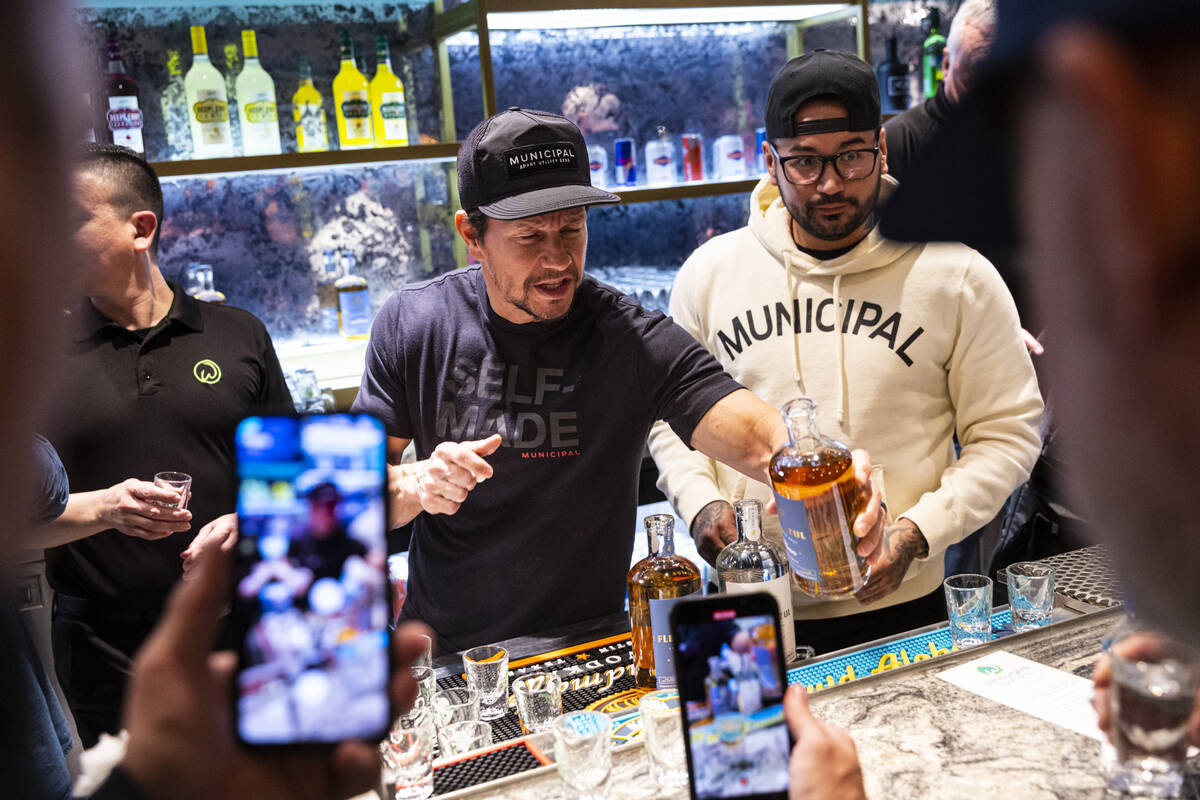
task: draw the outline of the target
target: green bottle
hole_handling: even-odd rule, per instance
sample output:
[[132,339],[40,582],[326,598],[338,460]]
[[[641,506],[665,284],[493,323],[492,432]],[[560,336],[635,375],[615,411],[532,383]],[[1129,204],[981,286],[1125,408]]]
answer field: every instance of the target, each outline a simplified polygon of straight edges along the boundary
[[939,8],[934,7],[929,10],[928,15],[922,23],[922,29],[926,36],[923,45],[923,77],[924,95],[928,98],[933,97],[936,93],[943,80],[943,55],[946,45],[946,38],[938,31],[941,25]]

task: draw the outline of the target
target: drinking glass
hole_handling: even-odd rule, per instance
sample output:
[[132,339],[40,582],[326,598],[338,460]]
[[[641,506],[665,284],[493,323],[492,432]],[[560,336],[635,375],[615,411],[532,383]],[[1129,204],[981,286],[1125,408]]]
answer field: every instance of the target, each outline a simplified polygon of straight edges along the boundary
[[561,677],[554,673],[540,672],[523,676],[513,682],[512,687],[520,720],[525,732],[534,733],[547,729],[562,712],[561,704],[562,686]]
[[438,729],[456,722],[475,721],[480,720],[480,710],[479,695],[477,691],[469,687],[456,687],[435,692],[434,701],[434,716]]
[[1138,796],[1175,797],[1182,787],[1188,743],[1187,731],[1200,683],[1200,657],[1195,650],[1135,621],[1126,623],[1114,635],[1109,652],[1111,670],[1109,739],[1102,751],[1102,764],[1109,786],[1124,793]]
[[579,711],[559,717],[551,727],[553,733],[555,759],[558,772],[565,785],[583,800],[603,796],[602,786],[609,773],[611,765],[611,724],[607,716],[599,712]]
[[639,709],[652,776],[659,788],[667,792],[677,791],[688,784],[688,776],[682,720],[679,709],[679,696],[677,690],[658,690],[644,695],[639,702]]
[[508,685],[508,652],[503,648],[491,644],[466,650],[463,655],[463,662],[468,684],[479,692],[480,704],[480,719],[491,720],[504,716],[507,711]]
[[423,634],[419,637],[425,641],[425,645],[419,656],[414,659],[413,666],[417,666],[432,667],[432,647],[433,645],[431,637]]
[[395,800],[418,800],[431,797],[433,789],[434,729],[429,709],[418,696],[411,710],[396,719],[384,748],[384,761],[393,774]]
[[186,509],[189,501],[192,478],[189,474],[178,472],[166,471],[155,474],[154,481],[155,486],[176,490],[180,492],[181,500],[175,504],[156,502],[157,505],[164,507]]
[[960,649],[988,642],[991,637],[992,582],[990,578],[976,574],[959,574],[945,579],[944,588],[953,645]]
[[443,757],[459,755],[490,745],[493,740],[493,733],[490,723],[479,721],[470,721],[466,722],[457,722],[441,727],[438,733],[438,739]]
[[422,666],[411,667],[411,672],[417,684],[418,690],[418,696],[424,700],[426,706],[432,709],[437,688],[435,675],[432,667]]
[[1013,631],[1019,632],[1034,629],[1049,624],[1053,610],[1055,575],[1053,567],[1037,562],[1021,562],[1010,565],[1006,570],[1008,577],[1007,582]]

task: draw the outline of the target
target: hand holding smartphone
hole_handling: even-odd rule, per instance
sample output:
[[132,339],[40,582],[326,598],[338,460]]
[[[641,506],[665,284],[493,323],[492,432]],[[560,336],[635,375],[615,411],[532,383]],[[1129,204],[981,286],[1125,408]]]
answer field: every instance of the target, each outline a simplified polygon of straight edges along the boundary
[[237,428],[239,541],[235,547],[232,617],[239,659],[234,688],[235,727],[239,740],[248,745],[330,744],[345,739],[383,739],[390,724],[388,623],[390,618],[386,573],[386,436],[379,421],[367,415],[336,414],[293,417],[249,417]]
[[676,671],[685,736],[691,795],[695,800],[714,798],[787,798],[788,766],[792,742],[784,717],[783,696],[787,686],[779,634],[780,624],[778,605],[772,596],[764,593],[713,596],[680,602],[672,609],[671,624]]

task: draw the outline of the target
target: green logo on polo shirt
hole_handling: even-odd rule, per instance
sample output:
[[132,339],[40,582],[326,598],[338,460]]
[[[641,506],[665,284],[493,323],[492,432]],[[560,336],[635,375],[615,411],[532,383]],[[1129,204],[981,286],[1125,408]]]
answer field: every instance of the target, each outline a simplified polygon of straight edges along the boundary
[[222,374],[220,367],[213,361],[209,359],[205,359],[196,363],[193,369],[193,374],[198,381],[203,384],[215,384],[220,381]]

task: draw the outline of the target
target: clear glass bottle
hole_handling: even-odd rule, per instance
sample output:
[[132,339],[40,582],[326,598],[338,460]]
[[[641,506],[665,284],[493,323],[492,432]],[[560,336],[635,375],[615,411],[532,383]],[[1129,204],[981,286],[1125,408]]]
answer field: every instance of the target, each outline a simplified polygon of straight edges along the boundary
[[699,593],[701,589],[700,571],[690,560],[675,553],[673,533],[674,519],[670,514],[649,515],[644,519],[650,555],[635,564],[627,574],[627,583],[636,685],[643,687],[674,688],[676,684],[671,646],[669,619],[670,609],[680,598]]
[[407,146],[408,142],[407,119],[404,85],[391,67],[387,37],[381,34],[376,37],[376,72],[369,84],[369,96],[372,112],[375,147]]
[[807,398],[798,398],[786,404],[782,412],[791,439],[770,459],[769,472],[779,510],[779,517],[790,565],[797,586],[808,595],[820,599],[836,599],[850,596],[864,585],[870,576],[864,560],[856,554],[852,526],[868,499],[855,480],[851,452],[845,444],[821,435],[818,430],[816,403]]
[[297,152],[323,152],[328,150],[327,119],[322,96],[313,83],[311,66],[307,58],[301,55],[299,66],[299,85],[293,97],[293,110],[297,148]]
[[370,306],[368,282],[364,277],[353,274],[354,256],[348,252],[342,252],[343,274],[336,280],[334,285],[337,292],[339,331],[343,337],[354,339],[364,339],[369,337],[372,319]]
[[201,159],[232,156],[233,152],[226,86],[223,77],[210,60],[203,26],[191,26],[193,63],[185,77],[185,90],[188,106],[194,156]]
[[215,289],[212,269],[211,265],[193,264],[189,271],[189,282],[193,281],[194,291],[187,291],[197,300],[214,304],[224,305],[227,299],[225,294]]
[[107,104],[105,119],[109,142],[129,148],[139,153],[144,153],[143,132],[143,113],[139,108],[138,85],[126,72],[120,47],[115,34],[110,33],[106,45],[108,67],[105,82]]
[[227,42],[223,47],[223,54],[224,76],[228,106],[229,110],[231,139],[234,155],[242,155],[243,142],[237,93],[237,85],[236,80],[242,69],[242,59],[236,42]]
[[167,160],[183,159],[191,156],[192,144],[189,126],[188,106],[179,50],[169,49],[167,53],[166,65],[168,78],[160,99],[160,108],[166,136]]
[[318,280],[316,290],[318,305],[320,333],[335,336],[339,333],[338,292],[336,286],[336,280],[341,276],[339,254],[333,250],[325,250],[324,255],[324,266],[321,276]]
[[371,125],[371,110],[368,80],[355,64],[353,47],[349,31],[342,28],[339,32],[340,68],[334,79],[332,89],[335,108],[340,148],[344,150],[368,148],[373,144]]
[[239,110],[239,121],[242,133],[244,155],[269,155],[282,153],[274,81],[260,63],[255,30],[242,30],[241,35],[245,60],[244,65],[236,80],[236,92]]
[[739,538],[721,551],[716,560],[720,591],[730,593],[767,592],[775,598],[779,608],[781,624],[781,643],[785,659],[793,660],[795,651],[795,634],[793,622],[791,591],[791,575],[786,550],[781,546],[762,537],[762,505],[759,500],[739,500],[734,506]]

